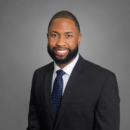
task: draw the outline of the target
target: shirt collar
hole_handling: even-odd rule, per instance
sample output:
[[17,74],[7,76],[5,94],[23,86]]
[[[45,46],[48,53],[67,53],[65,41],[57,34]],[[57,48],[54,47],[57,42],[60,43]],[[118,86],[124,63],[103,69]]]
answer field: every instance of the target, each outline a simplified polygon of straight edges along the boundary
[[[76,58],[70,63],[62,69],[64,72],[70,76],[71,73],[73,69],[79,58],[79,54],[77,54]],[[54,72],[55,74],[57,70],[61,69],[54,61]]]

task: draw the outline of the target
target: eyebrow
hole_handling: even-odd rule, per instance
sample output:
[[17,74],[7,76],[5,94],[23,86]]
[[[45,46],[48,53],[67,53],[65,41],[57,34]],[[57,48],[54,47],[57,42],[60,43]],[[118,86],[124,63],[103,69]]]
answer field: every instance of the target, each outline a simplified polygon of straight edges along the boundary
[[[74,32],[69,31],[71,32],[65,32],[65,34],[72,33]],[[59,33],[56,31],[51,31],[50,33],[54,32],[55,33]]]
[[64,32],[67,33],[74,33],[72,32]]
[[54,32],[55,33],[59,33],[56,31],[51,31],[50,33]]

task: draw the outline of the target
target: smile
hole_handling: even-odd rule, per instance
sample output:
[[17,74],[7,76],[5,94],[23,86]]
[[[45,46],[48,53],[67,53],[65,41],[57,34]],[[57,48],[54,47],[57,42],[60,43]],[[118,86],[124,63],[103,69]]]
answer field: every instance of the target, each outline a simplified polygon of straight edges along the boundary
[[57,50],[57,52],[62,53],[68,52],[66,51],[68,50],[61,51]]
[[55,53],[58,55],[66,55],[68,52],[68,50],[55,50]]

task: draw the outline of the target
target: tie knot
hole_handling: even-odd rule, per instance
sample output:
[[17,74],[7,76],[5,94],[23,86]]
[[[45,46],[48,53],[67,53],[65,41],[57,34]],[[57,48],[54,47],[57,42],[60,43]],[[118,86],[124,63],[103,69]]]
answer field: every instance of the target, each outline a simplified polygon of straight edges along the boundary
[[61,69],[56,71],[57,75],[57,76],[61,76],[61,77],[66,73]]

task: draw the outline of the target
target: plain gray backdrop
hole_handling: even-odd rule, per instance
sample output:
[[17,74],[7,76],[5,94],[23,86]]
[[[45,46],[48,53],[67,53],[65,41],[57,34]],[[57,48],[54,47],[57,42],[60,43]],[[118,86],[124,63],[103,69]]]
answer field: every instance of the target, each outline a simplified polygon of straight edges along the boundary
[[129,103],[130,95],[130,28],[130,0],[0,0],[0,130],[25,130],[27,126],[27,120],[29,103],[31,86],[32,76],[34,71],[38,68],[47,64],[52,61],[47,52],[47,38],[46,36],[48,24],[52,16],[57,12],[63,10],[67,10],[73,13],[77,18],[80,24],[82,36],[81,44],[79,48],[79,52],[82,56],[84,58],[88,60],[112,71],[116,74],[119,88],[121,103],[120,102],[121,110],[120,130],[130,130],[130,101]]

